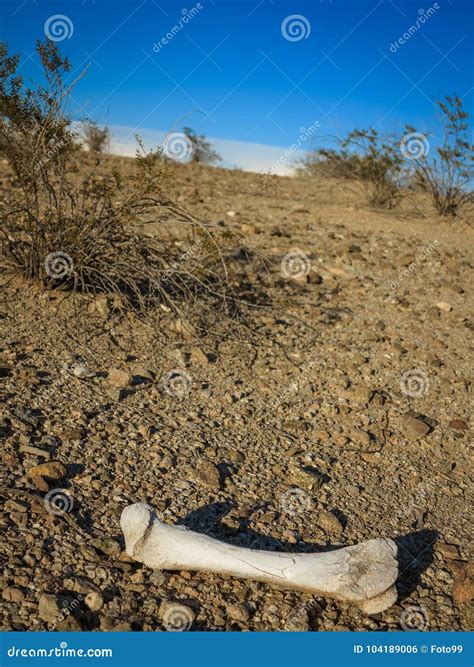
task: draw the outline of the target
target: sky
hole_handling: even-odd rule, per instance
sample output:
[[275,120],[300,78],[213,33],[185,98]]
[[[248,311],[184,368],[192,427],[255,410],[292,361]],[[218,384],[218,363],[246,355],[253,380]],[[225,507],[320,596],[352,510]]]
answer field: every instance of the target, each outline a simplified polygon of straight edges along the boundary
[[169,132],[180,132],[185,125],[207,136],[223,158],[223,166],[291,174],[295,159],[309,148],[328,144],[333,136],[343,137],[352,128],[373,126],[382,131],[400,131],[406,123],[427,134],[437,128],[436,101],[445,94],[458,93],[468,111],[473,113],[473,26],[474,4],[471,0],[426,0],[421,7],[419,0],[200,0],[98,0],[2,0],[0,7],[0,38],[22,56],[21,72],[29,82],[41,80],[34,41],[50,35],[73,64],[71,81],[88,65],[86,74],[73,89],[69,112],[78,120],[88,118],[111,127],[113,153],[134,154],[136,133],[140,134],[148,147],[160,144]]

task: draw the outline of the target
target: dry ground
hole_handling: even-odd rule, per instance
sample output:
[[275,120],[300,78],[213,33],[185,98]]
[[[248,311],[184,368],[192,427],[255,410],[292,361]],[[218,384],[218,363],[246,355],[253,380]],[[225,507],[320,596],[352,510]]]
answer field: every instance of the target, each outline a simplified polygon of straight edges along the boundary
[[[472,230],[465,219],[447,223],[430,214],[423,215],[412,200],[396,212],[369,211],[360,196],[336,182],[271,177],[184,165],[174,167],[167,183],[170,194],[198,214],[237,231],[252,258],[236,251],[232,260],[248,293],[264,295],[265,306],[246,307],[234,322],[208,312],[199,315],[208,325],[207,335],[181,329],[171,311],[146,320],[114,318],[105,299],[79,298],[62,303],[59,292],[26,291],[20,282],[3,284],[1,307],[2,340],[1,373],[2,496],[5,503],[0,514],[2,577],[1,625],[4,629],[165,630],[169,604],[180,602],[194,611],[191,629],[226,630],[397,630],[404,624],[431,630],[469,629],[473,580],[468,577],[470,492],[470,339],[469,286],[472,281]],[[398,605],[375,617],[366,617],[354,606],[205,573],[157,573],[129,560],[124,553],[118,518],[125,505],[139,500],[151,503],[170,524],[179,522],[237,544],[263,548],[303,551],[320,546],[348,545],[377,535],[397,538],[401,568]],[[311,272],[295,281],[282,275],[281,260],[296,250],[310,258]],[[142,224],[146,233],[166,236],[174,222],[163,212]],[[44,499],[49,489],[58,489],[68,512],[59,514]],[[73,356],[79,356],[95,376],[81,379],[75,376]],[[31,467],[53,461],[52,478],[32,476]],[[430,432],[416,432],[406,415],[418,416]]]

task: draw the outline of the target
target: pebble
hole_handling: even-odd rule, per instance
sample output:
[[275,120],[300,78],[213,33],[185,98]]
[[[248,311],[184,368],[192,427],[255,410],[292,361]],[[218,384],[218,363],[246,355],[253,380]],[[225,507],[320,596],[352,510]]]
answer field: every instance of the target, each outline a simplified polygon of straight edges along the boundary
[[440,310],[447,313],[451,311],[452,309],[452,305],[447,302],[441,301],[435,303],[435,306]]
[[115,368],[113,368],[108,371],[107,382],[111,387],[116,388],[121,388],[126,387],[131,385],[132,381],[132,376],[126,371]]
[[91,545],[103,553],[112,556],[120,554],[121,549],[120,545],[118,541],[110,537],[99,537],[91,540]]
[[198,463],[194,472],[194,477],[199,483],[212,489],[220,489],[221,482],[219,470],[218,470],[217,466],[210,461],[206,460],[200,460]]
[[50,453],[47,451],[33,446],[27,445],[20,445],[19,450],[23,453],[29,454],[43,458],[49,461],[50,457]]
[[466,604],[471,602],[474,596],[474,562],[470,562],[465,564],[461,571],[456,575],[452,592],[453,598],[457,603]]
[[52,594],[42,594],[39,599],[37,612],[39,617],[46,622],[51,622],[57,619],[61,611],[61,609],[58,603],[56,595]]
[[457,430],[466,430],[468,429],[468,425],[462,420],[458,419],[454,419],[449,422],[449,426],[454,429]]
[[459,548],[454,545],[449,544],[445,543],[439,543],[437,546],[437,550],[448,560],[455,560],[459,559],[460,554],[459,553]]
[[92,610],[90,611],[96,612],[100,610],[103,606],[104,602],[103,597],[101,593],[97,591],[92,591],[87,593],[84,600],[86,605]]
[[227,616],[231,619],[235,621],[239,621],[244,623],[248,622],[250,618],[250,614],[247,608],[243,605],[229,604],[226,608]]
[[339,534],[343,531],[344,527],[336,516],[332,512],[322,509],[318,515],[318,524],[327,531]]
[[24,594],[22,590],[18,588],[12,587],[5,587],[2,592],[2,598],[7,601],[14,602],[22,602],[24,599]]
[[29,478],[38,477],[44,477],[49,478],[54,480],[63,478],[66,474],[66,470],[65,465],[58,461],[51,461],[35,466],[28,469],[27,474]]
[[430,426],[420,419],[414,417],[410,415],[404,415],[402,422],[402,426],[404,433],[413,439],[422,439],[428,434],[430,430]]

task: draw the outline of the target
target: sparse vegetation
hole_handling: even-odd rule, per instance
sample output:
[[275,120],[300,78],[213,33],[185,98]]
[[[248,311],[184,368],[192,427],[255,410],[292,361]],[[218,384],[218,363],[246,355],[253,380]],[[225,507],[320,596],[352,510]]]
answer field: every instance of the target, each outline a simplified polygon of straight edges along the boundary
[[[471,199],[472,195],[466,187],[473,176],[474,147],[468,142],[468,122],[469,114],[462,108],[462,100],[455,94],[437,102],[440,112],[444,135],[442,145],[436,149],[434,157],[430,157],[430,150],[422,151],[420,155],[413,160],[414,166],[414,181],[416,186],[428,194],[435,208],[440,215],[449,216],[456,216],[462,207]],[[410,134],[416,130],[408,125],[405,130]]]
[[205,135],[197,135],[194,130],[188,127],[184,127],[183,132],[188,138],[190,140],[192,147],[191,158],[191,162],[206,164],[214,164],[221,161],[221,157],[212,147],[210,143],[206,138]]
[[[80,175],[75,158],[80,154],[80,143],[66,110],[67,98],[73,84],[66,88],[64,80],[71,67],[67,58],[61,56],[55,43],[37,43],[37,51],[43,67],[45,84],[29,88],[18,71],[19,55],[9,55],[7,45],[0,44],[0,137],[5,147],[5,154],[15,175],[15,185],[0,206],[0,269],[18,274],[47,286],[82,292],[115,294],[123,306],[143,308],[152,301],[164,301],[173,307],[178,296],[188,299],[206,294],[221,302],[225,299],[226,290],[222,257],[214,226],[199,221],[182,207],[167,198],[162,188],[165,167],[159,149],[147,153],[140,144],[132,173],[125,176],[116,171],[105,176],[97,175],[98,158],[95,167],[86,177]],[[136,224],[158,207],[165,207],[179,223],[186,225],[188,242],[201,249],[184,266],[173,242],[164,243],[138,232]],[[203,242],[199,247],[194,244],[198,238]]]
[[355,130],[349,133],[345,139],[340,142],[340,150],[323,148],[309,153],[307,157],[302,160],[301,167],[303,171],[312,175],[319,175],[330,176],[363,183],[370,204],[383,207],[392,208],[398,203],[401,197],[400,184],[402,176],[403,159],[396,142],[393,138],[385,137],[371,127],[366,130]]
[[83,134],[84,142],[89,151],[97,153],[104,153],[109,149],[110,143],[110,131],[107,126],[101,127],[92,122],[87,122],[84,127]]

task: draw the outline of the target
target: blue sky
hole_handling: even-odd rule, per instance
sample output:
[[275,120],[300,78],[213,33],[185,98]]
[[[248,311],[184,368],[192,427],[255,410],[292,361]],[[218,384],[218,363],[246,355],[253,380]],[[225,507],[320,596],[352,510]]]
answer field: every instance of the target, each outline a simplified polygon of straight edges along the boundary
[[[68,35],[58,43],[69,56],[77,73],[89,63],[87,75],[75,88],[71,108],[78,117],[90,116],[100,123],[109,123],[122,152],[131,148],[135,131],[142,134],[148,143],[158,142],[165,132],[188,125],[212,138],[227,164],[259,169],[276,158],[301,135],[301,129],[317,123],[319,136],[342,135],[355,126],[373,125],[389,132],[409,123],[424,133],[436,126],[434,101],[446,93],[458,92],[471,112],[473,96],[472,36],[474,4],[471,0],[427,0],[422,4],[415,0],[203,0],[32,0],[3,0],[0,9],[0,37],[25,59],[21,72],[29,79],[38,80],[37,58],[33,52],[35,39],[44,37],[46,20],[60,14]],[[164,43],[165,36],[174,29],[174,35]],[[404,44],[396,42],[408,32]],[[305,149],[310,142],[300,142]]]

